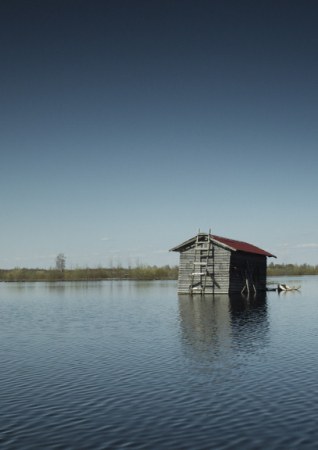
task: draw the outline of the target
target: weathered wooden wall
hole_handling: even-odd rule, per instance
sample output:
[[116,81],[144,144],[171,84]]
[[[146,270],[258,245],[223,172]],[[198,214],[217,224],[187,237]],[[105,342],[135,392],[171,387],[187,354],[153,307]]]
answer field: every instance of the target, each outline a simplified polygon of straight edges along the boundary
[[[205,293],[213,293],[217,294],[229,292],[229,280],[230,260],[231,252],[221,247],[214,245],[208,261],[208,269],[209,275],[207,277]],[[178,284],[178,293],[189,293],[192,280],[194,257],[194,246],[180,253],[179,275]],[[200,282],[204,276],[195,275],[193,281],[194,284]],[[204,261],[204,255],[207,254],[207,249],[206,252],[202,251],[202,261]]]
[[260,255],[241,252],[231,252],[230,275],[230,288],[229,292],[239,292],[243,289],[246,284],[246,277],[250,276],[255,287],[257,291],[262,291],[266,289],[266,267],[267,263],[266,256]]
[[[246,284],[246,277],[248,273],[257,290],[266,290],[266,257],[261,255],[252,254],[243,252],[234,252],[214,244],[208,262],[208,273],[205,290],[205,294],[217,294],[240,293]],[[194,285],[204,279],[203,275],[195,275],[192,279],[192,273],[198,271],[193,267],[195,252],[193,246],[180,253],[179,275],[178,282],[178,293],[183,294],[189,294],[192,281]],[[204,261],[204,256],[207,252],[202,251],[202,261]]]

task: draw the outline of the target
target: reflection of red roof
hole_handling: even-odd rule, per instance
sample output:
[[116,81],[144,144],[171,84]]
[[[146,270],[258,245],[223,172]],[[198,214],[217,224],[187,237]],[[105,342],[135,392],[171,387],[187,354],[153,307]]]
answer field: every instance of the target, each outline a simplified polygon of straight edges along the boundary
[[[248,253],[256,254],[269,257],[276,257],[272,254],[253,245],[245,242],[235,240],[214,235],[210,234],[210,237],[212,241],[221,246],[225,246],[227,248],[231,251],[240,251]],[[181,252],[186,249],[193,246],[197,237],[196,236],[171,249],[170,251],[176,251]],[[200,233],[199,236],[200,241],[204,240],[208,234]]]
[[213,235],[209,236],[215,241],[225,245],[236,251],[240,251],[262,255],[270,257],[274,257],[274,255],[251,244],[244,242],[226,238]]

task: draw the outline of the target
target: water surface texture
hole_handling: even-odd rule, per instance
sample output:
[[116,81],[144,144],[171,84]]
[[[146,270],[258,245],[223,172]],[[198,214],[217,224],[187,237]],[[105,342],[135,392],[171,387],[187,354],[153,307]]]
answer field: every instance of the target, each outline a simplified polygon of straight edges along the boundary
[[177,295],[176,282],[149,282],[109,281],[90,283],[0,283],[0,417],[0,449],[6,449],[238,449],[315,449],[318,444],[318,277],[304,277],[298,280],[286,278],[282,282],[302,285],[301,291],[284,293],[271,292],[250,300],[223,296],[190,297]]

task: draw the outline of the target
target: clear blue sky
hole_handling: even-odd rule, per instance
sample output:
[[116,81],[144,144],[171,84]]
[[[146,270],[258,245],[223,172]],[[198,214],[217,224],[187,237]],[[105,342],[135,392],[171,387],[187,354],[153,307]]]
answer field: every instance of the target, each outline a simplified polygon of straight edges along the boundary
[[318,134],[318,5],[316,1],[138,0],[28,0],[0,2],[0,46],[1,56],[0,89],[1,207],[0,268],[54,266],[56,254],[64,252],[68,267],[119,264],[176,264],[179,256],[167,250],[194,235],[199,229],[257,245],[277,255],[275,262],[318,264],[317,152]]

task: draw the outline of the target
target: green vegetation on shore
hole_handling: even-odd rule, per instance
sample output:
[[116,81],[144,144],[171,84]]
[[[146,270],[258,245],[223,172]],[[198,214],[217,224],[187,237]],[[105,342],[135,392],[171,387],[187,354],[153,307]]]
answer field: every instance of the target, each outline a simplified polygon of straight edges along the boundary
[[318,265],[314,266],[306,264],[299,265],[295,264],[276,264],[270,263],[267,268],[267,276],[291,276],[314,275],[318,275]]
[[[80,268],[60,270],[56,269],[42,269],[38,268],[32,269],[23,268],[5,269],[0,269],[0,281],[4,282],[23,281],[78,281],[116,279],[141,280],[176,280],[178,277],[178,267],[166,265],[161,267],[155,266],[143,266],[123,268],[122,267],[108,268]],[[318,275],[318,265],[314,266],[306,264],[299,265],[293,264],[277,264],[269,263],[267,270],[268,276],[291,276],[314,275]]]
[[168,265],[162,267],[152,266],[143,266],[124,268],[120,267],[112,268],[80,268],[60,270],[56,269],[38,269],[17,268],[6,270],[0,268],[0,281],[6,282],[21,281],[77,281],[113,279],[148,280],[164,280],[177,279],[178,275],[178,267],[171,267]]

